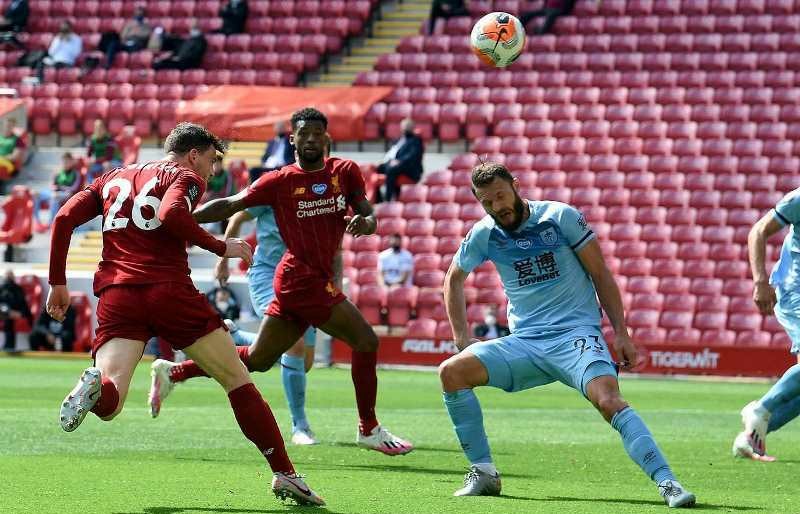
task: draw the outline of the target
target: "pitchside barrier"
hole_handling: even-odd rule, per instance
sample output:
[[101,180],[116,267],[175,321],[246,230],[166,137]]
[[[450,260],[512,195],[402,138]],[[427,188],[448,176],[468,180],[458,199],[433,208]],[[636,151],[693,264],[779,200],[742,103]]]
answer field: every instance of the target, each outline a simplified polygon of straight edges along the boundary
[[[633,371],[637,373],[662,374],[773,377],[782,375],[786,369],[796,362],[795,358],[788,352],[788,348],[705,345],[664,344],[639,347],[641,355],[639,366]],[[415,339],[393,336],[381,336],[378,354],[378,365],[399,365],[436,366],[458,351],[453,341],[434,339]],[[351,350],[345,343],[334,339],[332,350],[332,363],[337,364],[345,364],[350,362]]]

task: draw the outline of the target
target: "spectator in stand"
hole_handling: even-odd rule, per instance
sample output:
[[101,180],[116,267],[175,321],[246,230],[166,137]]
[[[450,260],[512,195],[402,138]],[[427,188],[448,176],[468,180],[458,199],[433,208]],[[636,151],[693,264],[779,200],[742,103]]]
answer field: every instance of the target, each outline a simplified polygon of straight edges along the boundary
[[59,322],[52,318],[44,309],[32,329],[29,340],[31,350],[37,351],[42,350],[71,352],[75,339],[75,328],[76,316],[74,307],[69,306],[66,312],[63,322]]
[[136,135],[134,126],[127,125],[123,128],[121,134],[114,140],[117,146],[120,154],[123,165],[129,165],[138,161],[141,144],[141,138]]
[[94,130],[89,140],[87,151],[88,160],[87,183],[91,183],[99,175],[109,170],[121,166],[121,159],[119,151],[115,141],[108,132],[103,120],[97,119],[94,123]]
[[24,140],[18,132],[15,118],[8,118],[5,123],[5,128],[0,138],[0,193],[4,192],[4,180],[13,177],[19,170],[24,160],[26,147]]
[[508,327],[500,323],[497,318],[497,307],[493,305],[485,307],[484,322],[476,325],[473,330],[473,334],[477,338],[486,340],[493,339],[510,335],[510,331]]
[[[62,204],[77,192],[81,186],[81,177],[79,167],[79,163],[69,152],[65,152],[62,156],[62,164],[61,169],[54,174],[50,188],[41,190],[36,196],[34,202],[34,220],[38,231],[45,231],[49,227]],[[41,223],[39,218],[42,203],[47,201],[49,205],[50,215],[47,224]]]
[[545,34],[550,32],[554,25],[558,17],[571,14],[577,0],[543,0],[543,7],[537,10],[525,12],[520,15],[520,20],[524,27],[534,18],[539,17],[544,17],[543,24],[533,30],[535,34]]
[[391,236],[390,241],[390,247],[380,253],[378,259],[378,273],[380,284],[385,287],[390,288],[405,286],[411,286],[413,273],[414,263],[412,254],[407,250],[402,247],[402,236],[396,233]]
[[415,183],[419,181],[423,173],[422,161],[424,149],[423,141],[415,132],[414,122],[410,119],[404,119],[401,123],[403,134],[387,152],[382,163],[377,168],[377,172],[386,176],[385,191],[382,195],[382,200],[391,201],[399,196],[400,189],[397,183],[398,176],[402,175],[407,177]]
[[11,0],[4,11],[2,16],[0,16],[0,43],[10,43],[20,48],[24,47],[17,37],[16,34],[22,31],[26,27],[30,11],[28,0]]
[[240,306],[238,301],[233,293],[229,288],[220,286],[213,289],[206,294],[212,306],[223,319],[234,321],[238,320],[240,315]]
[[118,52],[123,51],[130,53],[134,53],[143,50],[147,48],[152,29],[145,19],[145,12],[143,6],[136,6],[134,13],[133,18],[127,21],[123,27],[121,33],[113,32],[108,32],[103,34],[100,42],[98,45],[98,49],[104,52],[106,57],[106,61],[105,65],[106,69],[110,69]]
[[222,159],[218,159],[213,163],[212,174],[208,181],[208,185],[202,201],[204,203],[212,200],[229,196],[234,193],[234,186],[231,174],[223,165]]
[[431,11],[429,18],[429,34],[433,34],[435,29],[436,21],[439,18],[448,19],[452,17],[463,16],[469,16],[468,3],[466,0],[433,0]]
[[50,66],[58,68],[74,67],[82,51],[82,40],[73,30],[70,22],[65,20],[61,22],[59,31],[52,40],[45,57],[38,62],[37,69],[37,75],[40,82],[43,82],[44,70],[44,66]]
[[153,63],[153,68],[157,70],[164,69],[171,69],[186,70],[200,67],[207,48],[207,42],[199,26],[197,20],[193,20],[189,36],[178,43],[173,43],[168,46],[174,48],[170,55],[164,58],[158,60]]
[[251,183],[256,180],[265,172],[279,169],[287,165],[295,162],[295,154],[294,149],[289,140],[289,135],[286,129],[286,125],[284,121],[277,121],[274,126],[275,136],[268,143],[265,151],[262,157],[262,166],[250,168],[249,172]]
[[33,322],[32,315],[23,290],[15,281],[15,277],[12,270],[7,270],[5,276],[5,280],[0,286],[0,318],[4,323],[4,332],[5,336],[4,347],[4,351],[16,351],[16,321],[23,318],[27,319],[32,326]]
[[214,31],[215,33],[219,33],[227,35],[244,33],[246,21],[248,16],[248,5],[246,0],[230,0],[220,9],[219,14],[223,22],[221,28]]

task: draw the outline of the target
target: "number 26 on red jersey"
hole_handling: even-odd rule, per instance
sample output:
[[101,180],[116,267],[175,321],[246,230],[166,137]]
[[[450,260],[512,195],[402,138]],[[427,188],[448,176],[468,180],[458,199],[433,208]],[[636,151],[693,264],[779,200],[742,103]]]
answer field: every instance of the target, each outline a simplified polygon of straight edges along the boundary
[[[161,200],[155,196],[147,196],[158,183],[158,177],[153,177],[147,182],[139,193],[134,197],[131,212],[134,225],[138,228],[146,231],[155,230],[161,225],[161,221],[157,218],[157,213],[161,204]],[[115,178],[104,185],[102,192],[103,200],[108,199],[112,193],[112,189],[117,188],[116,196],[106,215],[103,227],[103,231],[122,229],[126,228],[130,220],[123,216],[116,217],[132,192],[132,185],[129,180],[122,178]],[[152,207],[154,214],[152,218],[148,219],[144,217],[142,210],[146,206]]]

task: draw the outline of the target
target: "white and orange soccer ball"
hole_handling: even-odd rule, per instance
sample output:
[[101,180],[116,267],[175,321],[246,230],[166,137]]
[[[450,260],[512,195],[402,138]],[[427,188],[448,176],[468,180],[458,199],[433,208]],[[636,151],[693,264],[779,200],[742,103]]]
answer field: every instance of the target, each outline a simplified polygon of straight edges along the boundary
[[470,38],[471,46],[474,53],[486,64],[497,67],[506,67],[515,61],[524,49],[525,43],[525,29],[519,19],[512,15],[504,12],[493,12],[482,17],[473,27]]

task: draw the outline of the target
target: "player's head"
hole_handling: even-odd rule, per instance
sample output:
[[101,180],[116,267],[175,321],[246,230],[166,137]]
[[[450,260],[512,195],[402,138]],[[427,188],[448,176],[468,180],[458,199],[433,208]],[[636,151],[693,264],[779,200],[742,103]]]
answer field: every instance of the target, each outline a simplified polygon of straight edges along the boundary
[[486,212],[494,218],[497,223],[504,229],[510,231],[516,230],[522,223],[525,211],[525,205],[518,192],[519,184],[517,179],[513,177],[506,167],[501,164],[492,162],[480,163],[473,169],[471,178],[473,193],[480,202]]
[[322,160],[324,156],[328,121],[324,114],[318,110],[313,108],[303,108],[293,113],[291,120],[292,133],[290,137],[290,142],[295,146],[297,154],[300,160],[311,163],[315,163]]
[[225,144],[206,128],[197,124],[184,122],[177,125],[166,138],[164,145],[164,151],[174,160],[191,169],[203,178],[207,180],[212,173],[214,164],[225,151]]

